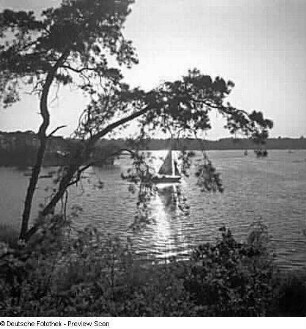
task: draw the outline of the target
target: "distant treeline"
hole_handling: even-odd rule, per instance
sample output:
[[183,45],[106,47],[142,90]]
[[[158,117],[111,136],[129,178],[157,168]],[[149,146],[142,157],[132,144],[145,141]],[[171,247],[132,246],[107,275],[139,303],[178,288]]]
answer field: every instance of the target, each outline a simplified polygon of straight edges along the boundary
[[[165,139],[155,139],[145,140],[143,144],[143,148],[149,150],[158,150],[167,149],[171,147],[173,149],[179,149],[184,148],[190,150],[200,150],[203,146],[207,150],[251,150],[259,147],[250,140],[246,139],[225,138],[215,141],[206,140],[186,139],[175,140]],[[306,149],[306,139],[304,138],[295,139],[291,138],[272,138],[267,140],[265,148],[270,149]],[[104,139],[100,141],[100,146],[112,145],[112,147],[117,148],[123,148],[127,146],[127,141],[123,139],[114,139],[110,140]]]
[[[5,133],[0,131],[0,165],[9,166],[32,166],[35,162],[36,155],[39,144],[39,140],[34,132],[29,131],[23,132],[17,132]],[[175,150],[184,148],[188,150],[199,150],[204,147],[207,150],[251,150],[259,147],[250,140],[246,139],[225,138],[217,141],[204,140],[200,140],[191,139],[152,139],[144,140],[139,147],[144,150],[161,150],[171,148]],[[57,165],[65,165],[73,158],[73,154],[78,150],[82,142],[74,139],[69,139],[61,137],[51,137],[48,142],[47,151],[44,158],[44,166]],[[92,153],[91,160],[104,165],[106,157],[120,149],[129,147],[133,148],[133,141],[122,139],[102,139],[97,144]],[[286,149],[290,150],[299,149],[306,149],[306,139],[302,137],[298,139],[288,138],[276,138],[268,139],[264,148],[271,149]],[[107,162],[112,163],[111,159]]]
[[[35,162],[37,153],[40,143],[37,134],[31,131],[21,132],[22,131],[12,132],[0,132],[0,166],[16,166],[21,168],[26,167],[33,166]],[[74,155],[81,149],[81,141],[74,139],[65,138],[58,136],[53,136],[48,139],[47,147],[43,162],[43,166],[61,166],[66,165],[74,159]],[[111,141],[108,141],[105,146],[97,145],[93,151],[90,160],[99,163],[99,161],[104,164],[104,160],[113,150],[113,145]],[[112,160],[108,160],[107,164],[112,163]]]

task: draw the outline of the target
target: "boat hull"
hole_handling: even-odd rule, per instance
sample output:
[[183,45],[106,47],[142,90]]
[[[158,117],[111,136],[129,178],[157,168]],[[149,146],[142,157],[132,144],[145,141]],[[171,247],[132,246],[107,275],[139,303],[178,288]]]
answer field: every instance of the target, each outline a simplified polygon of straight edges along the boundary
[[155,176],[153,179],[153,183],[158,184],[164,184],[175,183],[179,183],[181,179],[181,176]]

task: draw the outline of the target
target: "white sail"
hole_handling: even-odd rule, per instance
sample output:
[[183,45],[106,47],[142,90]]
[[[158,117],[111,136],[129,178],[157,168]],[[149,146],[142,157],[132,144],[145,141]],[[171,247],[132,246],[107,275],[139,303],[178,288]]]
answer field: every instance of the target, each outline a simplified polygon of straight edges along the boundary
[[172,160],[172,152],[170,149],[165,159],[164,160],[163,164],[160,168],[158,172],[158,174],[163,175],[167,175],[171,176],[173,175]]
[[177,161],[173,160],[172,152],[170,149],[163,163],[158,172],[159,175],[174,176],[180,176],[180,173],[178,167]]
[[169,150],[166,157],[165,158],[163,163],[159,170],[157,175],[153,178],[153,182],[156,184],[175,184],[180,182],[181,176],[178,167],[177,161],[173,159],[172,152],[173,151]]

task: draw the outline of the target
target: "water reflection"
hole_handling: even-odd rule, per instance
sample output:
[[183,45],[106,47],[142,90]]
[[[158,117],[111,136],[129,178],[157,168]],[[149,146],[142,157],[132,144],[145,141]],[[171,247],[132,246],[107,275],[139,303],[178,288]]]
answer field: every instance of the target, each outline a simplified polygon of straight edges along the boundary
[[177,211],[177,200],[178,202],[177,194],[177,190],[178,186],[174,184],[159,184],[158,186],[157,195],[161,202],[161,206],[163,207],[165,213],[172,213]]
[[152,210],[154,217],[153,227],[154,231],[152,238],[161,258],[168,258],[174,256],[178,253],[178,245],[180,249],[186,249],[185,238],[183,232],[181,219],[182,213],[179,207],[179,185],[170,184],[172,185],[166,184],[164,185],[160,184],[155,197],[151,204]]
[[[305,236],[305,218],[306,210],[305,195],[306,191],[305,150],[300,150],[293,153],[285,151],[271,151],[268,158],[258,160],[253,153],[246,157],[239,151],[211,151],[210,156],[221,173],[225,188],[224,194],[203,194],[195,187],[196,179],[191,171],[190,178],[184,178],[178,186],[162,186],[150,205],[153,221],[138,233],[129,229],[134,221],[135,210],[137,201],[137,193],[133,194],[128,191],[129,183],[120,179],[120,173],[130,167],[130,161],[127,157],[118,160],[112,168],[89,168],[86,174],[89,178],[82,181],[82,187],[72,186],[69,192],[69,212],[75,205],[79,205],[84,209],[78,218],[73,218],[73,225],[80,229],[90,224],[103,231],[120,235],[121,239],[131,238],[133,248],[142,258],[151,260],[160,259],[176,250],[178,257],[185,257],[187,248],[206,242],[213,242],[219,233],[218,228],[224,225],[230,228],[239,241],[244,239],[249,230],[249,225],[259,217],[268,225],[279,263],[289,269],[305,266],[306,241]],[[23,202],[29,178],[22,172],[11,168],[0,167],[0,185],[6,187],[0,195],[0,222],[19,228]],[[33,207],[33,217],[37,215],[40,205],[46,196],[45,188],[52,183],[47,179],[40,179]],[[177,188],[187,197],[190,215],[186,215],[179,207],[182,202],[173,203],[177,194]],[[99,180],[104,183],[103,189],[98,189],[94,186]],[[41,174],[47,174],[51,168],[44,168]],[[151,152],[158,158],[161,152]]]

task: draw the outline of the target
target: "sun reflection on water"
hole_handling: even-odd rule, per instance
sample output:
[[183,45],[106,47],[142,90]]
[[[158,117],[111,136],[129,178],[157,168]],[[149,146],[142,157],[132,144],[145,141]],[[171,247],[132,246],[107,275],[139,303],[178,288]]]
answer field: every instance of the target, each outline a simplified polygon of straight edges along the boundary
[[154,232],[152,238],[162,258],[168,258],[177,255],[177,246],[180,245],[185,249],[186,245],[182,229],[182,226],[180,218],[180,211],[178,210],[176,185],[172,184],[160,184],[158,187],[158,191],[154,199],[151,204],[152,210],[152,214],[154,218],[154,223],[153,228]]

